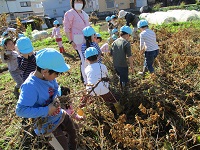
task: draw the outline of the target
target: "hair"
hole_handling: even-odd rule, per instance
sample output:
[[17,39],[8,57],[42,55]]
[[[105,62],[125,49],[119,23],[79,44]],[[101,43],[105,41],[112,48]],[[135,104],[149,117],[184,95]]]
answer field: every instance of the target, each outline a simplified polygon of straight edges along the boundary
[[142,26],[141,28],[145,28],[149,26],[147,24],[146,26]]
[[[75,0],[71,0],[71,6],[74,10],[74,6]],[[86,6],[86,1],[84,0],[82,0],[83,4],[82,10],[83,8],[84,10],[85,4]]]
[[88,56],[87,60],[92,61],[96,61],[98,57],[97,55],[94,55],[89,57]]
[[120,36],[122,36],[127,34],[129,34],[123,31],[121,31],[120,34]]
[[89,48],[92,41],[92,36],[87,36],[89,37],[86,36],[84,37],[86,41],[86,49]]
[[61,25],[59,24],[55,25],[58,27]]
[[101,37],[97,37],[98,40],[99,38],[101,43],[102,39]]
[[[57,72],[53,70],[48,70],[48,71],[50,75],[54,73],[60,74],[60,72]],[[37,71],[41,73],[41,72],[43,69],[41,67],[37,66],[36,69]]]
[[14,43],[14,41],[10,38],[6,38],[4,42],[4,45],[7,46],[8,42],[11,41]]

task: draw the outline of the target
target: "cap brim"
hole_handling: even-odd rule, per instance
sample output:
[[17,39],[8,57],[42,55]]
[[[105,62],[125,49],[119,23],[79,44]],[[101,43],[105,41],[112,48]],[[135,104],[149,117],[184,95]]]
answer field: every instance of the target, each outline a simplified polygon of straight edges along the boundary
[[65,65],[64,65],[60,68],[54,69],[54,71],[59,72],[67,72],[70,68],[70,66],[69,65],[65,63]]
[[33,46],[32,48],[26,49],[22,51],[19,50],[19,52],[23,54],[27,54],[33,51]]

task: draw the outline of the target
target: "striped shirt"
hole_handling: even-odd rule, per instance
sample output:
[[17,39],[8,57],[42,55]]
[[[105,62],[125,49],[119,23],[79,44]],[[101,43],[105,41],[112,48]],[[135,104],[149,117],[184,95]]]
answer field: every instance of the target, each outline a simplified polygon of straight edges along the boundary
[[[101,63],[102,59],[101,56],[101,52],[100,48],[97,43],[93,42],[91,42],[90,45],[90,47],[95,47],[97,49],[98,53],[98,63]],[[86,44],[85,42],[82,46],[81,50],[84,57],[85,59],[85,51],[87,48]]]
[[23,76],[22,74],[23,80],[24,82],[28,77],[30,73],[36,70],[36,59],[35,57],[36,53],[31,56],[28,56],[28,59],[27,59],[22,56],[18,56],[17,58],[18,64],[19,69],[23,71]]
[[153,51],[159,49],[158,45],[156,41],[156,36],[155,32],[147,28],[146,30],[145,30],[140,33],[140,50],[142,50],[145,46],[145,51]]

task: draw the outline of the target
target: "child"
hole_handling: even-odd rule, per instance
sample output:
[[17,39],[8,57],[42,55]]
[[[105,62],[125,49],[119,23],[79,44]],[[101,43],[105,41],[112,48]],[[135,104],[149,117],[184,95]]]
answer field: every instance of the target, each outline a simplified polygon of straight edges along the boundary
[[114,29],[114,26],[111,22],[111,17],[109,16],[107,16],[105,20],[106,20],[107,23],[108,21],[108,26],[107,24],[108,28],[108,32],[110,35],[111,37],[112,33],[111,34],[113,27]]
[[55,20],[53,23],[54,27],[52,33],[52,37],[51,35],[52,39],[54,36],[56,39],[56,41],[59,47],[60,53],[65,53],[64,46],[63,48],[62,41],[62,37],[60,33],[60,26],[59,28],[60,25],[58,20]]
[[[95,43],[96,37],[96,33],[94,29],[92,27],[88,26],[84,28],[83,31],[84,37],[86,41],[87,42],[83,44],[82,47],[82,54],[85,59],[85,50],[89,47],[95,47],[98,51],[98,61],[100,64],[102,60],[101,57],[101,51],[97,43]],[[85,64],[85,60],[84,62],[82,62],[86,68],[87,65],[87,61]],[[86,80],[83,81],[86,82]]]
[[[18,102],[17,101],[16,112],[17,116],[27,118],[35,118],[36,122],[34,128],[35,133],[39,136],[45,136],[50,134],[57,139],[57,144],[59,143],[61,149],[68,150],[75,150],[77,146],[76,138],[77,138],[75,127],[73,122],[64,110],[60,108],[60,103],[55,99],[58,94],[58,84],[55,79],[60,73],[68,71],[70,67],[66,64],[64,59],[61,53],[54,49],[50,48],[46,48],[37,52],[36,59],[37,67],[35,72],[32,72],[25,82],[21,85],[21,91]],[[57,147],[55,147],[55,143],[53,141],[49,141],[55,149],[60,149]],[[67,132],[67,137],[65,136]]]
[[119,34],[117,28],[114,28],[112,31],[112,36],[113,34],[116,35],[118,38]]
[[3,40],[2,45],[3,47],[4,45],[5,51],[1,51],[1,58],[3,63],[7,63],[8,65],[8,69],[12,77],[17,84],[14,89],[14,94],[16,97],[17,99],[19,96],[19,89],[21,85],[23,82],[22,76],[22,72],[18,67],[17,60],[18,54],[16,50],[15,52],[15,45],[11,38],[7,38]]
[[[90,64],[85,68],[85,72],[87,79],[86,83],[86,88],[88,92],[91,92],[90,95],[95,96],[101,96],[104,100],[104,101],[108,103],[119,107],[119,103],[117,106],[117,101],[109,90],[109,85],[108,81],[102,79],[108,79],[108,71],[105,65],[98,63],[98,52],[96,48],[94,47],[90,47],[85,50],[85,55],[86,61]],[[94,89],[94,86],[100,81],[100,82]],[[93,91],[90,90],[92,90],[93,88]],[[99,80],[103,80],[101,81]]]
[[124,89],[128,84],[128,66],[127,62],[126,57],[128,57],[128,59],[131,71],[133,72],[133,62],[131,50],[131,46],[129,40],[130,36],[132,35],[132,31],[130,27],[128,26],[122,26],[120,29],[120,38],[116,39],[113,43],[111,47],[111,54],[113,58],[113,62],[114,66],[115,69],[117,74],[119,75],[120,79],[120,84],[122,89]]
[[[104,43],[100,48],[102,55],[104,55],[104,54],[109,52],[109,47],[108,43]],[[96,41],[95,41],[99,46],[99,44],[102,40],[101,35],[98,33],[96,33]]]
[[22,74],[23,80],[24,81],[25,81],[31,72],[35,71],[36,67],[35,53],[33,51],[33,47],[31,41],[28,37],[22,37],[18,39],[16,43],[19,51],[21,55],[19,55],[17,59],[18,59],[18,63],[19,69],[21,69],[23,72],[23,76]]
[[154,72],[153,63],[159,52],[159,48],[157,43],[156,40],[156,36],[155,32],[149,29],[148,26],[148,22],[145,20],[140,20],[137,25],[138,29],[141,31],[140,36],[140,50],[143,55],[144,52],[145,56],[145,59],[144,64],[143,71],[138,73],[139,75],[143,75],[143,77],[148,70],[151,74],[152,73]]
[[117,17],[118,16],[112,15],[111,18],[111,22],[115,28],[118,28]]

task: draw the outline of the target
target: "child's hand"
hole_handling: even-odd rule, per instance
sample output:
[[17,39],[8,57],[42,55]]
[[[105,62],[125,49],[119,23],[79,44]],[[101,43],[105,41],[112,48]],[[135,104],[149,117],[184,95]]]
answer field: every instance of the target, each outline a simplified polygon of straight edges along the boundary
[[[60,109],[60,107],[59,107],[55,107],[53,103],[51,103],[47,106],[49,107],[48,115],[50,116],[54,116],[58,110],[58,108]],[[59,112],[60,112],[60,111],[59,110]]]

